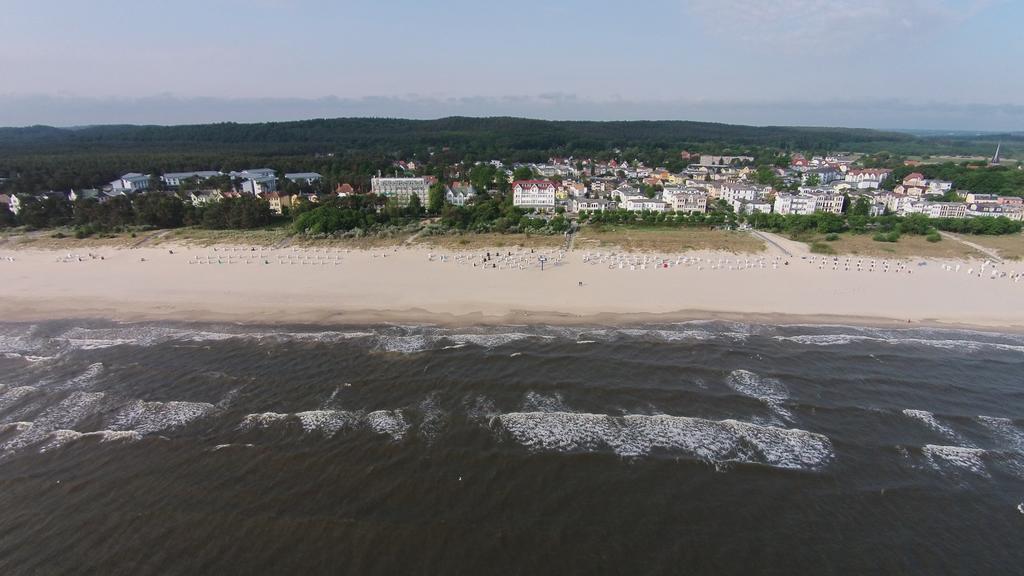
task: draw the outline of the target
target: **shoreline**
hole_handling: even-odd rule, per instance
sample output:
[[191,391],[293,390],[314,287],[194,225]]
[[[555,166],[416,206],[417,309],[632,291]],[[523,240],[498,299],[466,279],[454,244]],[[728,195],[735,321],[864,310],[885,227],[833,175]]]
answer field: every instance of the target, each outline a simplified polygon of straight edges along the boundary
[[[508,257],[500,270],[494,260],[485,260],[486,250],[446,251],[413,247],[367,250],[285,248],[164,246],[157,248],[104,248],[82,255],[53,250],[17,250],[14,260],[0,260],[0,319],[13,322],[89,319],[122,322],[176,322],[330,326],[413,324],[458,327],[516,325],[614,326],[702,321],[784,325],[807,324],[842,326],[1024,332],[1024,282],[965,274],[982,262],[923,259],[880,260],[872,272],[825,268],[808,253],[745,255],[701,251],[669,255],[639,265],[593,261],[593,252],[524,249]],[[549,259],[543,272],[536,263],[543,253]],[[632,254],[619,257],[631,259],[648,257]],[[501,257],[512,251],[500,248]]]

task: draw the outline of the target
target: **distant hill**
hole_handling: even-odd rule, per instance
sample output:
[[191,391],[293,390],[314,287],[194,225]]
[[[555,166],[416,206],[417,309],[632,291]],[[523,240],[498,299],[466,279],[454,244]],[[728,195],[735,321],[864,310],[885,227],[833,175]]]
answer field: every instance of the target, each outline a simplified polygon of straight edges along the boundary
[[764,146],[789,149],[835,149],[841,145],[871,142],[909,142],[915,139],[911,135],[862,129],[783,127],[758,127],[687,121],[550,121],[503,117],[485,118],[450,117],[436,120],[414,120],[375,118],[346,118],[248,124],[227,123],[177,126],[108,125],[77,128],[56,128],[44,126],[21,128],[0,128],[0,148],[10,152],[35,152],[132,149],[151,152],[184,151],[218,148],[258,149],[270,153],[447,147],[470,151],[500,150],[513,151],[546,151],[562,149],[600,151],[618,147],[680,147],[686,145],[717,144],[728,146]]

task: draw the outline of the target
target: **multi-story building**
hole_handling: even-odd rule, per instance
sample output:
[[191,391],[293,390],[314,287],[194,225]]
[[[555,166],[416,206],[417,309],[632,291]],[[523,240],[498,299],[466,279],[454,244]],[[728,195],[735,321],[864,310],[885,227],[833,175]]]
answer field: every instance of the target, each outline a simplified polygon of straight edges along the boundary
[[111,182],[110,185],[113,190],[127,193],[143,191],[148,189],[150,184],[150,176],[138,173],[128,173],[123,175],[118,179]]
[[605,199],[591,198],[575,198],[570,201],[570,207],[573,212],[603,212],[609,210],[613,210],[615,206],[614,202]]
[[652,199],[644,197],[638,198],[630,198],[625,201],[624,206],[627,211],[632,211],[639,212],[643,211],[658,212],[663,212],[667,211],[668,205],[665,201],[657,199]]
[[371,178],[371,193],[391,199],[403,205],[408,204],[412,196],[417,196],[421,204],[425,206],[428,201],[430,186],[437,181],[432,177],[378,177]]
[[664,200],[668,203],[673,211],[679,213],[704,213],[707,211],[708,195],[703,190],[683,189],[682,190],[664,191],[663,196]]
[[893,171],[889,169],[851,169],[846,173],[845,181],[855,184],[860,189],[866,189],[870,188],[875,189],[879,188],[882,181],[886,179]]
[[845,196],[834,194],[821,194],[802,192],[797,194],[779,193],[776,197],[774,205],[774,212],[784,215],[792,214],[805,215],[822,212],[841,214],[845,201]]
[[185,180],[194,179],[198,181],[202,181],[214,177],[224,175],[219,171],[195,171],[191,172],[184,172],[166,173],[161,176],[161,179],[168,188],[179,188]]
[[512,183],[513,199],[513,205],[522,207],[533,208],[553,208],[555,204],[557,188],[553,182],[545,180],[523,180]]
[[446,189],[446,201],[450,204],[457,206],[464,206],[472,200],[476,195],[475,188],[470,184],[466,182],[454,182]]

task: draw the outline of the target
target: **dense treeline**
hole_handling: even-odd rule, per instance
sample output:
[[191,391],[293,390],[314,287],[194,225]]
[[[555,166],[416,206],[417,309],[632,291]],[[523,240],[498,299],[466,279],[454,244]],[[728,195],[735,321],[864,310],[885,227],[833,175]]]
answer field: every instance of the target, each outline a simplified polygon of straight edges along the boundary
[[902,166],[895,168],[886,185],[894,185],[900,182],[908,175],[915,172],[922,174],[927,178],[952,181],[956,190],[1010,196],[1024,196],[1024,171],[1003,166],[987,167],[969,163],[950,163],[920,165],[912,167]]
[[212,169],[226,171],[265,166],[282,172],[315,171],[324,175],[327,187],[345,181],[364,191],[368,189],[370,176],[379,171],[390,172],[392,159],[416,159],[442,173],[455,163],[500,159],[509,162],[541,162],[552,156],[641,159],[650,165],[678,165],[682,149],[713,153],[770,155],[779,150],[831,150],[870,141],[896,145],[912,140],[911,136],[867,130],[739,126],[723,124],[668,121],[646,122],[559,122],[510,118],[448,118],[430,121],[354,118],[254,124],[217,124],[186,126],[99,126],[76,129],[43,127],[0,128],[0,178],[10,178],[0,191],[25,193],[98,187],[129,171],[152,173]]
[[481,118],[452,117],[435,120],[418,120],[371,118],[346,118],[248,124],[228,123],[176,126],[108,125],[74,129],[61,129],[43,126],[0,129],[0,149],[80,150],[84,147],[106,148],[127,147],[155,150],[180,149],[181,145],[271,146],[275,151],[322,152],[326,150],[363,150],[432,147],[455,147],[466,151],[492,148],[508,150],[548,150],[571,147],[596,151],[628,146],[677,146],[683,143],[728,142],[737,145],[756,145],[798,149],[833,148],[840,144],[862,142],[904,142],[914,140],[910,135],[860,129],[777,127],[759,127],[688,121],[551,121],[504,117]]
[[849,231],[857,233],[873,232],[887,234],[893,233],[900,234],[931,235],[937,230],[952,232],[986,235],[1001,235],[1021,232],[1024,223],[1003,217],[981,217],[966,219],[940,218],[932,218],[919,214],[902,217],[890,215],[872,217],[860,214],[839,215],[828,213],[819,213],[808,215],[782,215],[774,213],[766,214],[757,213],[747,217],[747,222],[755,228],[796,235],[809,232],[815,232],[821,234],[831,234]]
[[150,193],[138,195],[132,198],[120,196],[101,203],[94,199],[79,199],[73,202],[57,197],[22,197],[22,207],[17,217],[5,210],[0,211],[6,213],[0,220],[0,226],[23,225],[33,229],[41,229],[74,226],[78,235],[83,237],[99,232],[119,231],[136,226],[156,228],[174,228],[190,225],[213,229],[249,229],[263,227],[272,223],[273,215],[266,201],[250,196],[226,199],[200,207],[192,206],[173,194]]

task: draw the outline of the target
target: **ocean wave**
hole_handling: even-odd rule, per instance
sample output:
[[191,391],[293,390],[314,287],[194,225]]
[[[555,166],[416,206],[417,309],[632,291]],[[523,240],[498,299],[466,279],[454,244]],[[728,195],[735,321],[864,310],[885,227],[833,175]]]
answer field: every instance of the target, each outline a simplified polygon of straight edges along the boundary
[[40,453],[45,453],[63,446],[71,442],[83,439],[96,438],[102,443],[111,442],[130,442],[140,440],[142,436],[138,432],[132,431],[115,431],[107,430],[88,432],[79,432],[72,430],[62,430],[53,431],[40,443],[39,450]]
[[25,397],[38,391],[37,387],[29,386],[19,386],[5,390],[0,396],[0,411],[5,410],[20,401]]
[[522,406],[524,412],[568,412],[570,408],[565,404],[563,396],[560,393],[542,394],[531,390],[525,394]]
[[93,385],[102,373],[105,366],[101,363],[93,363],[86,368],[82,373],[69,380],[64,381],[52,379],[40,384],[40,387],[44,388],[49,391],[54,391],[72,389],[80,389],[87,388]]
[[104,393],[91,393],[76,391],[57,404],[46,409],[32,422],[32,426],[16,436],[0,447],[5,450],[15,450],[37,443],[45,438],[51,432],[63,429],[70,429],[86,418],[99,412],[105,397]]
[[789,399],[789,392],[787,387],[779,380],[772,378],[765,378],[755,373],[745,370],[734,370],[728,375],[726,382],[729,387],[741,394],[758,400],[764,403],[774,412],[786,420],[792,420],[792,415],[782,404]]
[[787,429],[754,425],[733,420],[715,421],[688,417],[661,415],[629,415],[618,417],[600,414],[577,413],[519,412],[498,415],[501,428],[520,444],[533,450],[557,452],[583,452],[609,450],[620,456],[645,456],[656,450],[685,455],[711,463],[737,462],[759,464],[785,469],[822,470],[834,457],[831,441],[822,435],[797,429]]
[[123,408],[115,415],[110,424],[111,430],[126,431],[134,431],[144,435],[179,428],[214,412],[216,408],[213,404],[205,403],[176,401],[166,402],[147,402],[139,400],[135,400]]
[[360,414],[352,412],[333,410],[317,410],[297,413],[294,415],[300,422],[304,431],[308,433],[316,431],[330,437],[343,430],[357,428],[361,422]]
[[953,429],[939,422],[933,413],[922,410],[905,409],[901,412],[906,416],[916,420],[924,424],[929,428],[950,440],[959,441],[960,437]]
[[966,352],[975,352],[985,350],[993,350],[1015,352],[1024,352],[1024,345],[1001,342],[994,342],[978,340],[908,337],[901,334],[894,334],[888,335],[875,332],[866,334],[862,333],[846,334],[815,334],[788,336],[772,336],[776,340],[808,345],[823,346],[840,346],[854,343],[867,342],[881,343],[893,345],[914,345]]
[[1024,454],[1024,432],[1021,428],[1017,427],[1011,419],[985,416],[978,416],[980,422],[995,433],[1007,446],[1011,450],[1020,454]]
[[265,413],[249,414],[245,416],[238,427],[243,430],[250,430],[267,428],[288,418],[289,414],[270,412]]
[[250,414],[245,416],[239,427],[244,430],[269,429],[292,420],[297,421],[306,433],[317,433],[330,437],[344,430],[368,429],[376,433],[389,436],[394,440],[400,440],[411,427],[400,410],[382,410],[369,412],[333,410],[316,410],[290,414],[274,413]]
[[16,433],[21,433],[27,430],[32,427],[32,422],[13,422],[9,423],[0,424],[0,434],[6,433],[12,431]]
[[956,446],[927,445],[922,448],[922,452],[929,463],[936,470],[941,470],[952,467],[958,470],[964,470],[980,476],[988,477],[989,475],[983,458],[988,454],[985,450],[975,448]]
[[420,403],[418,407],[421,417],[418,429],[419,435],[429,441],[436,439],[443,432],[447,422],[448,415],[441,406],[438,398],[438,394],[435,393],[428,396]]
[[372,332],[352,331],[289,332],[261,331],[216,331],[146,324],[126,324],[117,326],[100,328],[74,327],[52,338],[56,341],[61,342],[73,349],[86,350],[93,350],[125,345],[148,346],[170,342],[212,342],[236,339],[280,342],[289,341],[336,342],[375,336]]

